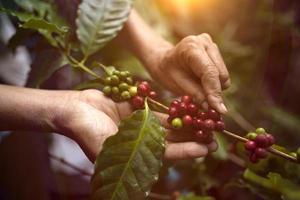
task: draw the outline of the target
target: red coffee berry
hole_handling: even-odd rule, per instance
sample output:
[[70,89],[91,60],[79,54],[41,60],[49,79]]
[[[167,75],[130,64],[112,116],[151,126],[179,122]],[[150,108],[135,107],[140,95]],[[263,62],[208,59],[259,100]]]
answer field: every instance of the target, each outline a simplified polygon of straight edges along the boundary
[[193,116],[196,116],[199,108],[196,104],[192,103],[189,103],[187,109],[188,113]]
[[209,109],[207,113],[208,118],[212,119],[212,120],[216,121],[220,120],[220,115],[217,111],[213,109]]
[[179,114],[182,116],[186,114],[187,112],[187,104],[183,102],[181,102],[179,106]]
[[182,118],[184,126],[187,127],[191,126],[193,123],[193,119],[190,115],[186,115]]
[[257,135],[256,139],[255,137],[255,141],[257,145],[257,146],[265,148],[269,146],[269,141],[265,134],[260,134],[262,135]]
[[252,156],[251,154],[249,158],[250,162],[255,163],[257,163],[259,160],[255,153],[252,154]]
[[204,112],[198,112],[197,117],[198,115],[198,118],[202,119],[200,120],[204,120],[208,119],[207,114]]
[[135,109],[140,109],[144,107],[144,98],[140,96],[136,96],[132,98],[131,102],[132,104]]
[[255,150],[257,146],[255,142],[250,140],[246,142],[244,147],[246,147],[244,148],[248,151],[252,151]]
[[172,118],[178,117],[179,113],[177,108],[175,107],[170,107],[169,110],[169,116]]
[[219,132],[221,132],[225,130],[225,123],[222,121],[219,121],[215,122],[215,130]]
[[212,134],[211,132],[201,131],[203,130],[198,130],[195,134],[197,141],[198,142],[207,144],[212,142],[213,138],[212,139]]
[[149,96],[150,98],[155,99],[157,98],[157,93],[154,91],[150,91]]
[[149,87],[145,84],[139,84],[137,88],[138,93],[140,96],[144,96],[144,97],[148,96],[148,95],[150,91],[150,87]]
[[201,119],[197,119],[197,118],[193,120],[193,127],[198,130],[202,130],[204,127],[204,123]]
[[270,134],[266,134],[266,138],[267,138],[269,142],[268,146],[273,146],[271,145],[275,144],[276,141],[275,140],[274,136]]
[[175,101],[172,101],[170,106],[173,107],[179,108],[180,104],[181,103],[177,100],[173,100]]
[[143,81],[139,84],[145,85],[147,88],[151,89],[151,86],[148,81]]
[[214,121],[210,119],[206,119],[203,124],[204,129],[207,131],[213,131],[215,128],[215,122]]
[[167,121],[170,125],[172,122],[173,119],[175,119],[169,116],[167,119]]
[[255,151],[255,155],[259,158],[266,158],[267,157],[267,153],[266,149],[262,148],[256,148]]
[[188,95],[185,95],[181,97],[181,102],[183,102],[187,104],[191,103],[193,101],[192,97]]

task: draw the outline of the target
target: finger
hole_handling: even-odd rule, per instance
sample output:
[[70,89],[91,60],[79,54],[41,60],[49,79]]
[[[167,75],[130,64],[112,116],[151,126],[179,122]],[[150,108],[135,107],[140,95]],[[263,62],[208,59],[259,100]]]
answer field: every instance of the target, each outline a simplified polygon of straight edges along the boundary
[[227,68],[225,64],[218,48],[216,44],[214,43],[213,43],[207,46],[207,52],[209,56],[218,69],[219,71],[219,75],[221,83],[223,89],[227,89],[230,85],[229,73],[228,72]]
[[192,71],[201,79],[202,86],[204,91],[206,95],[207,100],[210,106],[211,106],[219,112],[224,114],[228,111],[227,110],[223,102],[221,95],[222,89],[221,91],[221,86],[219,78],[219,72],[215,65],[211,60],[207,54],[203,47],[201,49],[201,46],[198,50],[194,50],[189,52],[190,55],[188,56]]
[[193,78],[184,72],[177,71],[173,71],[172,75],[173,77],[173,78],[177,84],[184,92],[184,94],[187,94],[194,97],[200,103],[204,101],[205,97],[203,90],[200,85],[200,84],[196,82]]
[[164,155],[165,159],[171,160],[178,159],[189,159],[206,156],[208,154],[208,150],[206,146],[205,145],[194,142],[185,142],[183,143],[168,143],[166,146],[165,154]]
[[218,148],[218,144],[214,141],[213,142],[207,145],[208,151],[211,152],[215,152]]

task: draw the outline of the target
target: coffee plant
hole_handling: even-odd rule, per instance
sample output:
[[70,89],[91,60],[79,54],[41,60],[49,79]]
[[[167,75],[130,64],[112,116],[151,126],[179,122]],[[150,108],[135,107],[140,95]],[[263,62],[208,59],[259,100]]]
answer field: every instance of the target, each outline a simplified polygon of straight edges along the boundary
[[[135,111],[132,115],[120,123],[118,133],[110,137],[106,140],[100,153],[95,163],[95,170],[91,180],[92,190],[92,199],[124,199],[137,200],[146,199],[151,193],[152,186],[158,181],[160,170],[163,164],[162,159],[165,146],[165,130],[152,111],[159,111],[169,115],[168,122],[171,128],[183,133],[192,132],[196,142],[208,144],[212,142],[215,135],[223,135],[239,143],[240,147],[239,151],[252,163],[258,165],[275,156],[288,161],[286,167],[291,163],[300,164],[300,149],[295,152],[289,152],[284,148],[275,144],[275,137],[262,128],[258,128],[242,136],[231,132],[225,129],[225,123],[222,116],[212,108],[205,110],[190,96],[186,95],[174,100],[167,106],[159,101],[159,95],[148,81],[136,80],[129,71],[118,70],[111,66],[106,66],[96,60],[93,55],[97,52],[116,36],[123,26],[131,10],[133,1],[129,0],[83,0],[79,6],[75,26],[70,23],[66,17],[61,17],[55,5],[55,1],[23,0],[15,0],[14,6],[4,1],[1,10],[18,20],[19,28],[14,37],[9,41],[12,48],[24,31],[30,29],[39,33],[57,52],[47,69],[39,72],[37,77],[31,81],[32,86],[38,87],[56,71],[66,65],[81,70],[94,78],[79,85],[76,89],[95,88],[100,87],[104,94],[116,102],[129,101]],[[299,188],[284,176],[271,172],[265,177],[256,174],[251,168],[247,168],[243,174],[244,179],[280,194],[285,199],[300,199]],[[188,199],[194,200],[213,199],[209,197],[199,197],[191,193],[183,196],[179,193],[174,193],[172,198],[181,200]]]

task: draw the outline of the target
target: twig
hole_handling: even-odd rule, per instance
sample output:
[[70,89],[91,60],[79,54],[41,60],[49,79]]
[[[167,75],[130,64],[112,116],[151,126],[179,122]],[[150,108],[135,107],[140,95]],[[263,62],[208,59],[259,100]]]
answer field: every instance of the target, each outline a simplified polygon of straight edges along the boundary
[[48,153],[48,156],[52,159],[57,161],[73,169],[81,174],[85,176],[92,176],[92,174],[91,173],[84,170],[78,167],[77,166],[70,163],[62,158],[60,158],[50,153]]

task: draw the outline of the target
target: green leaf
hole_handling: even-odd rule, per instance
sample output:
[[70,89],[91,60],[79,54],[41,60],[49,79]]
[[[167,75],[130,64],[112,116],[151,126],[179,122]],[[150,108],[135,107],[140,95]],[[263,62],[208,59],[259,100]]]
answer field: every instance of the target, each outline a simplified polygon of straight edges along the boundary
[[300,198],[300,189],[299,191],[300,186],[287,179],[283,178],[280,174],[270,172],[267,176],[266,178],[258,175],[250,170],[251,169],[246,169],[243,175],[244,178],[249,181],[257,185],[261,186],[274,192],[276,192],[280,194],[284,199],[291,200],[299,200]]
[[205,196],[197,196],[193,193],[188,193],[188,194],[180,196],[178,199],[179,200],[214,200],[214,199],[213,197]]
[[81,83],[77,85],[76,85],[74,89],[77,90],[93,89],[100,88],[101,85],[102,87],[101,81],[103,80],[97,79],[92,79],[94,80],[89,80]]
[[121,199],[126,200],[141,200],[146,198],[149,194],[152,186],[158,179],[159,171],[162,165],[162,161],[161,160],[164,152],[165,132],[159,121],[150,110],[147,104],[145,106],[145,110],[140,110],[133,113],[132,116],[122,121],[119,127],[119,131],[116,135],[112,136],[106,140],[103,146],[103,149],[96,159],[95,172],[92,181],[92,199],[96,200],[100,199],[105,200],[117,200]]
[[117,32],[120,31],[125,21],[126,21],[131,10],[132,0],[83,0],[78,10],[78,16],[76,20],[77,30],[77,36],[79,40],[82,44],[82,50],[86,58],[97,51],[101,48],[108,42],[117,35]]

